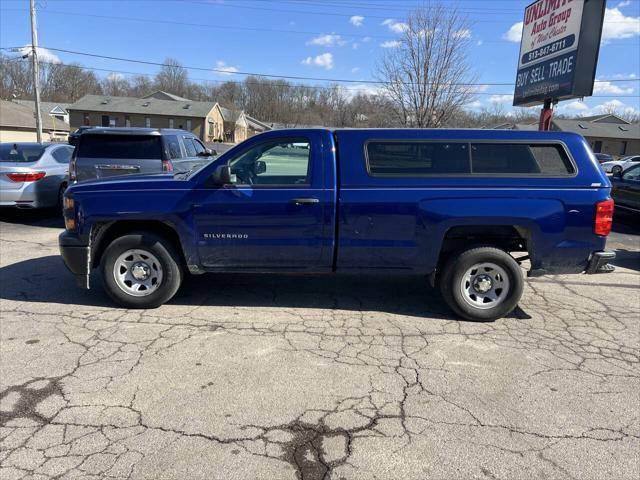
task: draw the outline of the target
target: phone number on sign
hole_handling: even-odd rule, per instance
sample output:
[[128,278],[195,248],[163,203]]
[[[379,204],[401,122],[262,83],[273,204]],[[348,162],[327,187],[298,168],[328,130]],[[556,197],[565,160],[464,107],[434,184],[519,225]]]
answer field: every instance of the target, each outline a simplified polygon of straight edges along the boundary
[[575,35],[572,34],[564,38],[552,43],[542,47],[538,48],[527,53],[523,55],[522,60],[522,65],[542,58],[548,55],[561,51],[570,47],[574,44],[575,40]]

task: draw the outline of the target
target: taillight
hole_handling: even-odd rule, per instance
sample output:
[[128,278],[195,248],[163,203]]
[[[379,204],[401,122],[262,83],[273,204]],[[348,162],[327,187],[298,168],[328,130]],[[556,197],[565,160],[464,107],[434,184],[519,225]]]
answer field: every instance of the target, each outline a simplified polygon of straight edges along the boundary
[[162,171],[165,172],[173,172],[173,166],[171,161],[169,160],[162,160]]
[[70,181],[76,181],[77,177],[76,167],[77,163],[77,159],[74,154],[71,159],[69,165],[69,177]]
[[614,201],[611,199],[607,199],[596,204],[596,209],[594,227],[594,233],[597,235],[607,236],[610,232],[612,227],[614,208]]
[[21,173],[18,172],[14,173],[9,173],[5,175],[13,182],[34,182],[39,180],[45,177],[46,173],[44,172],[29,172]]

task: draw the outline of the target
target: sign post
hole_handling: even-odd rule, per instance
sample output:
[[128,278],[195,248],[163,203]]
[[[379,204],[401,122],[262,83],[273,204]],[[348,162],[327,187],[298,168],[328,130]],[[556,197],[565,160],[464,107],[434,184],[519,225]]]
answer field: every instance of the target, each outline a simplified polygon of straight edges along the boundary
[[552,116],[552,106],[561,100],[584,97],[592,95],[605,10],[606,0],[538,0],[526,7],[523,22],[523,28],[513,105],[520,106],[544,105],[540,116],[539,129],[546,130],[550,128]]

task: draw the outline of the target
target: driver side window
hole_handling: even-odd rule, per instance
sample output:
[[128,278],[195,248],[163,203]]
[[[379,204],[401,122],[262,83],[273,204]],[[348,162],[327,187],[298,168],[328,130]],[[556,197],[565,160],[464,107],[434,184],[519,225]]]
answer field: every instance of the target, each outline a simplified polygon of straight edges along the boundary
[[310,186],[310,157],[311,147],[309,139],[302,137],[291,138],[268,141],[255,145],[230,162],[231,172],[235,177],[235,183],[239,185],[278,186],[284,185],[291,186]]

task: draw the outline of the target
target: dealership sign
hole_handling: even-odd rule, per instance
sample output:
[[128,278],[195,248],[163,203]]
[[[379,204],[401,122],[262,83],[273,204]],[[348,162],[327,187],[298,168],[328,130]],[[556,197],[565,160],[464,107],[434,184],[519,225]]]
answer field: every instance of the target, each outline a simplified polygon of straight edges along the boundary
[[539,0],[526,7],[523,23],[523,28],[513,106],[528,106],[543,103],[545,99],[559,100],[588,96],[592,94],[605,8],[605,0]]

